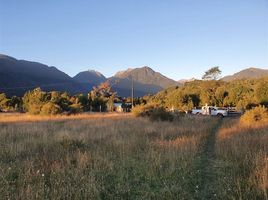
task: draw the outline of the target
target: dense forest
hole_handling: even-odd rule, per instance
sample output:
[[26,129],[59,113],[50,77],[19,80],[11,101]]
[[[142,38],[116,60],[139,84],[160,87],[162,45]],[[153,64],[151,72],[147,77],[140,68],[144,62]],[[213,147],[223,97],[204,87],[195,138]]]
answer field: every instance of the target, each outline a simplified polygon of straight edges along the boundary
[[[142,104],[146,104],[153,105],[157,107],[162,107],[169,110],[174,110],[185,111],[207,104],[222,107],[236,107],[237,109],[244,110],[249,109],[258,105],[263,105],[268,107],[268,78],[236,80],[230,82],[226,82],[219,80],[197,80],[185,83],[182,87],[177,86],[166,89],[160,92],[155,95],[145,96],[134,100],[135,105]],[[122,98],[117,96],[111,89],[108,83],[101,83],[98,87],[94,87],[87,95],[80,94],[72,96],[65,92],[56,92],[58,91],[44,92],[39,88],[26,92],[23,97],[7,97],[4,93],[0,94],[0,111],[11,111],[28,112],[32,114],[59,114],[64,112],[69,113],[77,113],[87,111],[113,111],[113,106],[115,102],[127,103],[131,103],[131,98]]]

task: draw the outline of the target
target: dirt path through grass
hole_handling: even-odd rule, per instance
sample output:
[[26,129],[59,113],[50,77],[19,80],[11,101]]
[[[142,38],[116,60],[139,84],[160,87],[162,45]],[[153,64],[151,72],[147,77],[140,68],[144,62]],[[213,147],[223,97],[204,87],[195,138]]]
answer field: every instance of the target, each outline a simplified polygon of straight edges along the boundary
[[196,191],[195,189],[196,195],[197,193],[196,199],[202,199],[206,200],[211,199],[220,199],[218,198],[216,190],[217,184],[216,179],[217,181],[217,170],[215,167],[215,160],[216,158],[215,153],[215,149],[216,135],[220,128],[222,123],[223,119],[219,119],[217,123],[211,130],[208,136],[207,137],[200,155],[197,165],[196,169],[198,172],[199,181],[199,185],[196,186]]

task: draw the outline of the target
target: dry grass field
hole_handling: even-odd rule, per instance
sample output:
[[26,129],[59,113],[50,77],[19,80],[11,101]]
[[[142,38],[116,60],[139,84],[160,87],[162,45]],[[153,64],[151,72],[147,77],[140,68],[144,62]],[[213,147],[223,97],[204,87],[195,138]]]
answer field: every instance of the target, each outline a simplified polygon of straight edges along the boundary
[[204,117],[185,116],[170,122],[153,122],[145,118],[136,118],[130,115],[120,115],[116,114],[104,115],[89,115],[57,117],[36,117],[24,115],[0,115],[0,189],[1,199],[240,199],[267,199],[267,168],[268,140],[267,126],[255,127],[239,127],[237,119],[223,119]]
[[231,199],[268,199],[268,123],[253,124],[248,126],[241,124],[238,119],[226,119],[224,122],[222,127],[217,136],[217,163],[214,164],[220,169],[217,177],[218,177],[220,184],[217,191],[223,196],[227,196]]

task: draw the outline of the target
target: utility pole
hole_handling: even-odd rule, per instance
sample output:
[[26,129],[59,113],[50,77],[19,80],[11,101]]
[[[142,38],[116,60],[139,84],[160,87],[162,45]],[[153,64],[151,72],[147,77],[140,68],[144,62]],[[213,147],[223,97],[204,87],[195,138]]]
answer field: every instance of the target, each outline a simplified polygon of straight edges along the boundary
[[134,107],[134,85],[133,76],[131,76],[132,80],[132,89],[131,87],[132,91],[131,89],[132,103],[132,110]]

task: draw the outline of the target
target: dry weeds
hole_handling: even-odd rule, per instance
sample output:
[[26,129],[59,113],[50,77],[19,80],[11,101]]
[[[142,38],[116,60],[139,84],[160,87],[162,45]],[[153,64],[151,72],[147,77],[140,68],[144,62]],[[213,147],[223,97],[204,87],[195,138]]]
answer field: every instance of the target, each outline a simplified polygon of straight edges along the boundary
[[217,155],[219,159],[219,167],[226,172],[219,177],[222,181],[222,190],[226,190],[229,194],[230,199],[267,199],[268,185],[268,170],[267,166],[268,148],[268,123],[245,125],[241,124],[238,119],[227,119],[218,135],[217,148]]
[[17,122],[25,122],[52,121],[71,120],[75,120],[75,119],[79,120],[79,119],[98,118],[110,118],[126,116],[130,116],[132,114],[122,113],[85,113],[73,115],[53,115],[49,116],[35,115],[28,114],[14,113],[0,113],[0,123]]
[[[142,118],[135,118],[130,115],[110,114],[105,115],[101,114],[91,115],[86,113],[85,115],[48,117],[21,115],[0,115],[0,194],[2,199],[189,199],[202,198],[200,191],[200,171],[198,163],[208,136],[212,129],[217,123],[217,118],[186,116],[172,122],[155,122]],[[223,125],[218,134],[215,146],[216,150],[216,157],[211,168],[215,172],[206,172],[218,174],[212,184],[217,192],[217,199],[267,199],[267,168],[268,142],[267,129],[268,125],[264,124],[256,126],[243,126],[239,123],[239,119],[227,119],[223,120]]]
[[[211,124],[204,118],[185,118],[172,122],[152,122],[143,118],[135,118],[129,115],[100,115],[46,117],[24,116],[9,116],[5,118],[1,117],[0,130],[0,193],[4,199],[138,199],[193,199],[192,189],[196,186],[193,162],[204,139],[203,135],[209,131]],[[174,145],[162,146],[157,144],[165,144],[167,141],[174,141]]]

